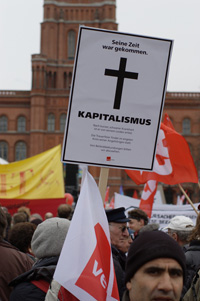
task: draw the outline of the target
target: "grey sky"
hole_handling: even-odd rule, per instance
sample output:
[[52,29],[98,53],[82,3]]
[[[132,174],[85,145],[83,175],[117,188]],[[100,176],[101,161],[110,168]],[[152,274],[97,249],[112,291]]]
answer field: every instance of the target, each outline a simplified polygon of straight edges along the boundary
[[[200,0],[155,0],[117,0],[117,21],[119,25],[118,30],[122,32],[164,38],[173,39],[174,43],[167,90],[172,91],[199,92],[200,88],[200,20],[199,16],[200,8]],[[43,18],[43,0],[0,0],[0,35],[1,39],[0,48],[0,64],[1,68],[0,75],[0,90],[31,90],[31,54],[39,53],[40,49],[40,24]]]

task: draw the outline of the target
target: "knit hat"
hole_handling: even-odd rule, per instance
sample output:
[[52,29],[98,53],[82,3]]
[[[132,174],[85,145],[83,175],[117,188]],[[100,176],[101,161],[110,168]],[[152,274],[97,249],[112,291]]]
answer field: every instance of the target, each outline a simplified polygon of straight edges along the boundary
[[125,214],[125,209],[124,207],[120,207],[115,209],[110,209],[106,210],[106,214],[108,221],[108,222],[123,223],[128,222],[131,220],[127,218]]
[[184,216],[176,216],[172,218],[167,226],[167,227],[164,228],[164,230],[169,229],[180,231],[191,231],[194,227],[193,221],[188,217]]
[[67,219],[55,217],[56,218],[51,218],[44,221],[38,225],[33,235],[31,243],[31,247],[34,254],[38,259],[55,256],[59,256],[62,249],[63,244],[70,225],[70,221]]
[[128,254],[126,265],[125,276],[125,281],[126,283],[130,280],[140,267],[141,267],[146,263],[155,259],[162,258],[171,258],[175,260],[179,263],[183,270],[183,274],[185,279],[186,266],[186,262],[185,255],[182,249],[175,240],[165,233],[161,231],[153,231],[149,232],[143,232],[134,240],[129,249]]

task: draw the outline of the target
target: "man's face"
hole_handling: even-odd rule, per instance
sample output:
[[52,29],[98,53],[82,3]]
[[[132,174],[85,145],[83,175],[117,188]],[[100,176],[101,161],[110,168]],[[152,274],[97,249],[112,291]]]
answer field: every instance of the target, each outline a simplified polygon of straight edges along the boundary
[[115,246],[117,249],[121,249],[121,247],[122,247],[129,236],[129,233],[127,229],[127,223],[116,223],[112,222],[110,223],[109,224],[110,236],[111,240],[111,244]]
[[169,258],[161,258],[150,261],[142,266],[135,274],[130,281],[126,285],[129,291],[130,301],[179,301],[181,294],[183,286],[183,272],[181,267],[178,262],[173,259]]
[[144,225],[144,220],[140,219],[139,221],[135,219],[130,218],[130,220],[128,224],[129,228],[136,232],[138,232]]

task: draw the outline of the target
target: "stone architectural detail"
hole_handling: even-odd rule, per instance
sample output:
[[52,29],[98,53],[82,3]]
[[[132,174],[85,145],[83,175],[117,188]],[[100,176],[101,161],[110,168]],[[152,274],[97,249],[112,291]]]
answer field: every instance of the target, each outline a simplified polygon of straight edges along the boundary
[[[41,24],[41,31],[40,54],[32,54],[32,86],[31,91],[0,91],[0,156],[10,162],[32,156],[44,151],[54,146],[62,143],[70,90],[77,36],[80,24],[92,27],[103,28],[111,30],[117,30],[116,15],[116,0],[99,0],[95,1],[89,0],[44,0],[44,8],[43,21]],[[167,92],[164,111],[168,113],[176,130],[184,136],[189,144],[196,166],[200,173],[200,93]],[[110,169],[109,174],[110,198],[115,192],[119,192],[119,188],[122,184],[125,194],[132,196],[134,190],[141,191],[144,185],[139,186],[135,185],[128,177],[123,170]],[[199,201],[199,193],[195,185],[189,183],[184,185],[190,194],[193,201]],[[164,185],[164,188],[168,194],[171,201],[176,201],[176,195],[179,190],[177,187],[168,187]],[[100,171],[100,168],[92,166],[88,168],[98,183]]]

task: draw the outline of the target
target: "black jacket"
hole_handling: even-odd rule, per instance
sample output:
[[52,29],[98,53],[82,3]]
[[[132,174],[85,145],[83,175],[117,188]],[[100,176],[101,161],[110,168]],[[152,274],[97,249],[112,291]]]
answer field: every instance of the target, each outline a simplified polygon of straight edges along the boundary
[[13,287],[15,287],[14,288],[10,296],[10,301],[44,301],[46,294],[45,292],[44,292],[33,284],[30,282],[33,280],[38,280],[43,279],[47,281],[50,285],[57,264],[58,258],[59,257],[51,257],[49,258],[45,258],[40,260],[35,263],[31,270],[21,275],[13,280],[9,285]]
[[112,252],[113,260],[115,271],[118,288],[119,292],[120,300],[122,300],[122,297],[124,292],[126,288],[125,283],[125,272],[126,256],[123,252],[117,249],[113,246],[111,246],[112,248]]
[[195,275],[197,271],[200,267],[200,240],[195,240],[191,242],[185,253],[186,259],[186,279],[183,290],[182,296],[184,296],[184,295],[190,287],[192,280]]

